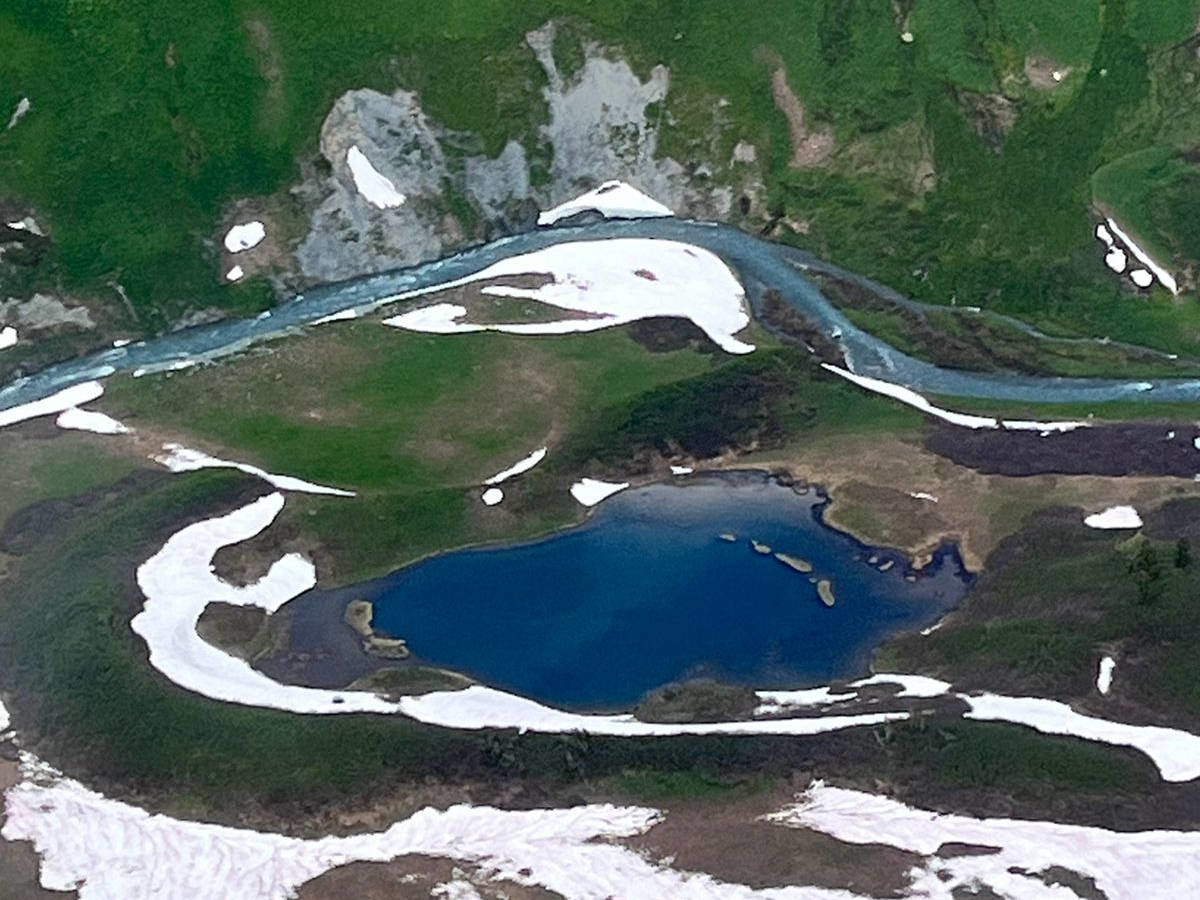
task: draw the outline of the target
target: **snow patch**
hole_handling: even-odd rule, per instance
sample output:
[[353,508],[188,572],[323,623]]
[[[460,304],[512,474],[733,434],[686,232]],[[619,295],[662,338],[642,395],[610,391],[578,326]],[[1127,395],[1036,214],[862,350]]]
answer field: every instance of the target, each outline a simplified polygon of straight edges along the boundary
[[822,368],[841,376],[865,389],[890,397],[951,424],[974,429],[989,429],[1002,428],[1014,430],[1034,430],[1047,433],[1060,433],[1088,427],[1090,423],[1079,421],[1042,422],[1019,420],[1000,420],[996,418],[955,412],[936,407],[918,393],[908,388],[878,379],[856,374],[828,363],[822,363]]
[[68,430],[81,430],[106,435],[130,434],[130,429],[118,421],[100,412],[88,411],[73,407],[62,412],[56,420],[57,427]]
[[210,456],[200,451],[193,450],[174,443],[163,444],[164,453],[153,457],[154,461],[165,466],[173,472],[195,471],[206,468],[233,468],[262,479],[280,490],[307,493],[349,497],[355,496],[354,492],[312,483],[295,477],[273,474],[252,465],[224,460]]
[[[892,799],[855,790],[831,787],[817,780],[801,797],[798,803],[764,818],[782,826],[814,829],[841,841],[857,844],[883,844],[930,857],[924,866],[914,868],[906,896],[939,898],[979,893],[1016,898],[1075,897],[1069,889],[1046,886],[1036,875],[1021,875],[1021,871],[1036,873],[1057,865],[1095,879],[1098,892],[1112,900],[1178,896],[1180,885],[1200,883],[1200,832],[1165,831],[1122,832],[1036,820],[986,819],[915,809]],[[997,848],[998,852],[937,857],[938,848],[947,843]]]
[[483,484],[490,485],[500,484],[510,478],[521,474],[533,468],[545,458],[548,452],[548,447],[541,447],[508,468],[485,480]]
[[558,334],[596,330],[657,316],[689,318],[727,353],[749,353],[755,348],[733,337],[749,324],[742,287],[725,263],[707,250],[674,241],[643,238],[618,238],[564,243],[505,259],[465,278],[396,296],[391,300],[403,300],[468,284],[544,272],[552,281],[534,289],[501,284],[488,285],[481,290],[487,295],[530,300],[589,315],[552,322],[479,325],[457,321],[467,314],[465,307],[442,303],[389,318],[383,324],[418,331],[448,333],[492,330],[518,334]]
[[18,102],[8,122],[6,130],[10,130],[16,126],[29,111],[31,107],[31,103],[28,97],[22,97]]
[[1110,507],[1101,512],[1089,515],[1084,518],[1084,525],[1096,529],[1131,529],[1140,528],[1143,522],[1135,507],[1121,505]]
[[694,468],[690,466],[671,465],[670,468],[671,474],[677,476],[683,476],[691,474],[694,472]]
[[261,221],[251,221],[246,223],[235,225],[229,229],[224,239],[224,247],[231,253],[237,253],[256,247],[265,237],[265,227]]
[[1139,268],[1130,272],[1130,279],[1136,286],[1142,289],[1150,288],[1154,281],[1154,277],[1148,270]]
[[909,492],[909,496],[915,499],[921,500],[934,503],[939,503],[939,498],[927,492],[921,491],[917,491],[915,492]]
[[1121,248],[1113,246],[1106,254],[1104,261],[1107,266],[1113,271],[1117,273],[1124,273],[1127,267],[1127,255]]
[[146,599],[143,609],[132,619],[131,628],[147,642],[151,664],[176,684],[207,697],[231,703],[309,713],[395,712],[396,706],[369,692],[324,690],[280,684],[200,638],[195,626],[208,603],[221,602],[237,606],[256,606],[271,613],[316,584],[315,570],[310,562],[294,552],[276,560],[260,581],[238,589],[219,579],[212,570],[213,556],[223,547],[251,539],[270,525],[284,506],[284,495],[274,492],[226,515],[190,525],[173,535],[156,554],[139,567],[136,580]]
[[627,183],[616,180],[606,182],[574,199],[539,214],[538,224],[544,226],[551,225],[560,220],[585,211],[595,211],[607,218],[637,218],[674,216],[672,210]]
[[18,342],[18,330],[14,327],[8,326],[0,330],[0,350],[4,350],[15,346]]
[[244,277],[244,270],[240,265],[236,265],[229,269],[225,276],[227,282],[236,282]]
[[502,489],[494,487],[483,491],[481,497],[481,501],[487,506],[495,506],[502,502],[504,498],[504,493]]
[[1103,695],[1107,695],[1111,688],[1112,680],[1116,664],[1114,658],[1110,656],[1105,656],[1100,660],[1096,684],[1098,691]]
[[346,160],[358,192],[377,208],[384,209],[396,208],[405,203],[406,196],[397,190],[393,182],[374,167],[357,145],[352,145],[347,152]]
[[590,507],[599,503],[608,497],[629,487],[629,483],[612,483],[589,478],[584,478],[570,486],[570,492],[572,497],[582,505]]
[[103,388],[98,381],[89,381],[72,386],[40,400],[6,409],[0,411],[0,428],[33,418],[60,413],[72,408],[92,402],[103,394]]
[[315,325],[319,325],[342,321],[346,321],[353,320],[359,317],[359,312],[354,309],[346,309],[323,317],[316,320],[311,324]]
[[1119,227],[1111,217],[1105,221],[1109,229],[1128,249],[1138,261],[1156,277],[1160,283],[1175,295],[1180,292],[1175,278],[1161,266],[1156,263],[1147,253],[1134,242],[1132,238]]

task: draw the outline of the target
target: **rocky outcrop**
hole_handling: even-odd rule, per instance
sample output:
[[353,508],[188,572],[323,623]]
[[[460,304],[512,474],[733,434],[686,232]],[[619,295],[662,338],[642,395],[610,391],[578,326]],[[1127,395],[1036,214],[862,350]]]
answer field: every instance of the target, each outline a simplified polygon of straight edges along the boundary
[[[351,91],[339,98],[323,124],[319,146],[327,168],[294,191],[313,210],[309,230],[296,249],[298,267],[304,279],[324,281],[392,268],[442,256],[467,243],[535,227],[539,210],[557,205],[612,179],[626,181],[684,216],[713,219],[752,215],[761,206],[762,182],[756,149],[744,140],[727,140],[719,101],[712,97],[713,122],[690,160],[682,162],[659,153],[662,129],[671,125],[668,100],[671,73],[663,66],[655,66],[643,81],[624,59],[596,43],[583,40],[583,65],[569,76],[560,71],[552,51],[560,26],[553,22],[527,35],[525,41],[546,75],[541,97],[546,112],[527,146],[511,139],[495,158],[483,153],[479,137],[450,130],[425,114],[415,93],[399,90],[390,95],[367,89]],[[357,188],[347,157],[355,146],[405,200],[398,205],[381,209]],[[534,158],[542,178],[531,178]],[[713,142],[713,135],[722,136],[723,147]]]

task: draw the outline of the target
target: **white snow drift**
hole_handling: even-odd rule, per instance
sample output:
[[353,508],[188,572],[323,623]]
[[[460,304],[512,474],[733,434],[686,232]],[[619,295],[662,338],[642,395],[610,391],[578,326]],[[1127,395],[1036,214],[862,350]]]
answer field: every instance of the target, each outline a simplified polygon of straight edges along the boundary
[[200,638],[195,627],[205,606],[216,601],[238,606],[256,606],[271,612],[316,584],[314,566],[298,554],[289,554],[276,561],[260,581],[238,589],[216,577],[210,564],[221,547],[249,540],[268,526],[284,506],[283,496],[275,492],[229,514],[190,525],[171,537],[163,548],[138,569],[137,581],[146,599],[143,610],[131,621],[131,628],[147,642],[152,665],[177,684],[208,697],[233,703],[311,713],[394,712],[396,706],[371,693],[321,690],[280,684]]
[[406,199],[405,195],[397,190],[393,182],[377,170],[355,144],[347,152],[346,160],[356,187],[360,194],[376,207],[382,209],[394,208],[402,205]]
[[1112,680],[1116,665],[1114,658],[1110,656],[1105,656],[1100,660],[1096,682],[1097,690],[1103,695],[1107,695],[1111,689]]
[[1159,282],[1173,294],[1179,294],[1179,289],[1176,279],[1164,268],[1156,263],[1146,252],[1135,243],[1131,237],[1118,226],[1112,218],[1108,218],[1106,222],[1108,228],[1115,237],[1120,240],[1138,261],[1156,277]]
[[1013,430],[1027,430],[1045,433],[1063,432],[1089,427],[1089,423],[1081,421],[1044,422],[1020,420],[1001,420],[996,418],[955,412],[936,407],[918,393],[906,387],[866,376],[856,374],[828,363],[822,363],[822,368],[841,376],[865,389],[896,399],[925,413],[958,426],[976,429],[990,429],[1003,428]]
[[15,327],[7,326],[0,330],[0,350],[4,350],[15,346],[18,342],[18,332]]
[[164,453],[154,457],[154,461],[165,466],[173,472],[193,471],[206,468],[233,468],[262,479],[280,490],[347,497],[355,496],[354,492],[312,483],[295,477],[273,474],[252,465],[219,459],[199,451],[193,450],[174,443],[163,444]]
[[[931,857],[924,866],[913,870],[906,896],[940,898],[979,893],[985,887],[992,894],[1023,900],[1077,897],[1073,891],[1044,883],[1037,874],[1057,865],[1095,879],[1096,887],[1108,900],[1139,900],[1143,898],[1180,896],[1181,886],[1200,884],[1200,832],[1165,831],[1118,832],[1100,828],[1004,818],[981,819],[912,808],[890,798],[827,785],[815,781],[796,804],[766,818],[785,826],[815,829],[841,841],[857,844],[882,844]],[[934,857],[943,843],[994,848],[995,852]]]
[[98,381],[89,381],[72,386],[39,400],[6,409],[0,411],[0,428],[36,417],[62,413],[67,410],[97,400],[103,393],[103,388]]
[[542,447],[511,466],[485,480],[484,485],[496,485],[530,470],[540,463],[546,456],[548,452],[548,447]]
[[596,188],[540,214],[537,224],[545,226],[584,211],[595,211],[607,218],[629,218],[668,217],[674,215],[670,209],[629,184],[618,180],[605,182]]
[[225,279],[230,283],[238,281],[244,277],[244,269],[239,265],[235,265],[226,272]]
[[387,325],[417,331],[450,333],[492,330],[518,334],[557,334],[596,330],[655,316],[688,317],[726,352],[738,354],[751,352],[754,347],[733,337],[750,323],[743,291],[735,276],[717,256],[703,249],[674,241],[636,238],[620,238],[609,240],[569,242],[503,260],[465,278],[391,298],[401,300],[468,284],[533,274],[546,274],[551,282],[533,289],[504,284],[489,284],[480,290],[487,295],[530,300],[585,314],[585,317],[533,323],[479,324],[460,322],[467,310],[454,304],[438,304],[385,319]]
[[596,505],[608,497],[625,489],[630,486],[628,482],[618,483],[605,482],[598,479],[584,478],[570,486],[570,493],[575,500],[582,505],[589,507]]
[[130,429],[118,421],[100,412],[88,411],[73,407],[64,411],[57,417],[56,422],[57,427],[68,430],[79,430],[106,435],[116,435],[130,433]]
[[[660,900],[665,897],[694,900],[863,900],[851,892],[802,886],[759,890],[653,864],[637,852],[611,842],[644,833],[663,817],[657,809],[596,804],[570,808],[511,811],[461,805],[442,811],[428,807],[380,832],[310,840],[171,818],[109,799],[33,761],[39,772],[7,793],[5,839],[32,841],[42,860],[41,885],[49,890],[78,890],[81,900],[112,900],[150,896],[164,900],[284,900],[305,883],[330,870],[352,862],[385,862],[407,855],[447,858],[477,867],[489,878],[540,887],[569,900]],[[470,897],[461,891],[446,897]]]
[[1200,737],[1182,730],[1152,726],[1135,726],[1077,713],[1064,703],[1048,699],[990,694],[953,692],[949,683],[923,676],[879,674],[849,685],[848,693],[832,694],[825,688],[796,691],[763,691],[757,693],[762,704],[756,711],[758,715],[794,711],[856,699],[859,687],[894,683],[902,686],[899,697],[924,697],[953,696],[970,706],[965,718],[1021,724],[1046,734],[1067,735],[1104,743],[1135,748],[1149,757],[1158,768],[1164,780],[1174,782],[1190,781],[1200,776]]
[[265,227],[261,221],[252,221],[236,225],[229,229],[224,239],[224,247],[231,253],[236,253],[251,249],[259,244],[266,237]]
[[1084,518],[1084,524],[1091,528],[1098,529],[1131,529],[1140,528],[1143,523],[1141,517],[1133,506],[1120,505],[1107,508],[1101,512],[1089,515]]
[[481,493],[481,500],[487,507],[495,506],[501,503],[504,499],[504,494],[503,490],[497,487],[491,487]]

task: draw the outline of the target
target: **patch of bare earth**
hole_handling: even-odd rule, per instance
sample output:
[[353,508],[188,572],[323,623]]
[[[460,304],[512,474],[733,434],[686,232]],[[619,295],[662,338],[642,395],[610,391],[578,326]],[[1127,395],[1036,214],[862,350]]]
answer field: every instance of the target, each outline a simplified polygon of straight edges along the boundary
[[832,131],[828,129],[813,129],[808,125],[805,107],[788,83],[786,69],[781,65],[772,71],[771,78],[772,95],[776,106],[787,119],[792,153],[788,164],[793,168],[813,168],[825,164],[835,147]]
[[[897,547],[920,564],[944,541],[958,541],[963,560],[972,571],[981,571],[984,559],[1004,538],[1020,529],[1027,516],[1038,509],[1054,506],[1096,511],[1114,505],[1133,505],[1145,514],[1171,499],[1200,496],[1200,488],[1191,478],[1044,474],[1019,477],[982,473],[957,464],[921,446],[920,437],[869,435],[822,438],[796,449],[751,455],[727,461],[730,468],[751,466],[786,470],[793,478],[824,486],[832,497],[824,521],[872,545]],[[897,483],[896,472],[904,473],[903,482]]]
[[1060,86],[1061,82],[1071,74],[1071,67],[1064,66],[1047,57],[1038,55],[1029,55],[1024,62],[1024,74],[1031,86],[1039,90],[1052,90]]
[[806,109],[788,82],[786,67],[777,52],[767,46],[760,46],[754,53],[755,60],[769,67],[771,71],[770,80],[773,99],[777,108],[787,120],[792,154],[788,164],[793,168],[810,168],[820,166],[828,160],[834,148],[833,132],[827,128],[815,129],[808,124]]
[[781,827],[761,820],[762,816],[776,811],[794,801],[794,790],[778,789],[731,802],[696,800],[673,804],[663,820],[644,834],[622,841],[648,858],[682,871],[707,873],[720,880],[761,889],[798,885],[851,890],[869,897],[900,897],[910,881],[906,873],[922,861],[920,856],[886,846],[848,844],[813,830]]
[[459,896],[449,886],[465,890],[468,885],[474,893],[465,896],[477,896],[486,900],[554,900],[562,895],[534,886],[525,886],[510,880],[491,880],[486,872],[476,867],[443,858],[420,855],[407,855],[386,863],[355,862],[332,870],[301,886],[298,896],[301,900],[343,900],[348,897],[357,900],[421,900]]
[[250,19],[245,22],[245,29],[254,49],[260,75],[266,84],[266,89],[261,106],[261,118],[264,125],[272,131],[279,123],[284,111],[283,72],[282,58],[268,24],[260,19]]

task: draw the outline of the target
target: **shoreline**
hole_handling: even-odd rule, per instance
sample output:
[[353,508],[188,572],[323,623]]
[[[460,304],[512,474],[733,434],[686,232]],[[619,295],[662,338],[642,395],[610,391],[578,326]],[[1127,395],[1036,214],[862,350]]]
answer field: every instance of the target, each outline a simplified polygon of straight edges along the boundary
[[[315,592],[291,602],[294,630],[290,644],[255,667],[274,678],[336,689],[386,667],[390,658],[367,647],[370,638],[378,638],[374,629],[360,622],[383,582],[392,581],[419,564],[446,554],[476,550],[499,552],[539,544],[588,526],[597,510],[608,507],[604,503],[585,509],[578,520],[527,538],[481,542],[457,548],[443,548],[398,566],[382,576],[332,587],[319,586]],[[633,484],[622,496],[656,485],[686,489],[690,484],[715,483],[735,490],[738,482],[772,485],[800,496],[811,492],[808,507],[818,527],[853,543],[849,556],[860,557],[865,565],[880,571],[895,571],[911,582],[923,577],[923,570],[914,567],[903,549],[867,543],[853,533],[830,524],[824,515],[832,500],[822,486],[793,480],[787,474],[758,467],[731,467],[698,471],[686,477],[653,478]],[[877,651],[895,636],[917,628],[913,626],[890,631],[846,663],[849,667],[838,677],[853,678],[872,674],[872,661]],[[931,557],[940,564],[929,571],[939,571],[943,561],[957,568],[967,591],[975,578],[962,561],[955,544],[942,545]],[[318,649],[324,662],[300,675],[284,668],[282,661],[290,655],[317,653]],[[479,676],[413,654],[390,657],[391,661],[403,658],[405,664],[446,668],[474,681]],[[584,704],[571,709],[580,712],[629,712],[639,701],[615,704]],[[329,628],[348,625],[360,640],[348,641],[326,637]],[[736,685],[740,682],[718,677],[719,683]],[[721,523],[713,522],[713,532],[716,536]],[[885,568],[870,562],[877,558]],[[666,685],[656,685],[651,692]]]

